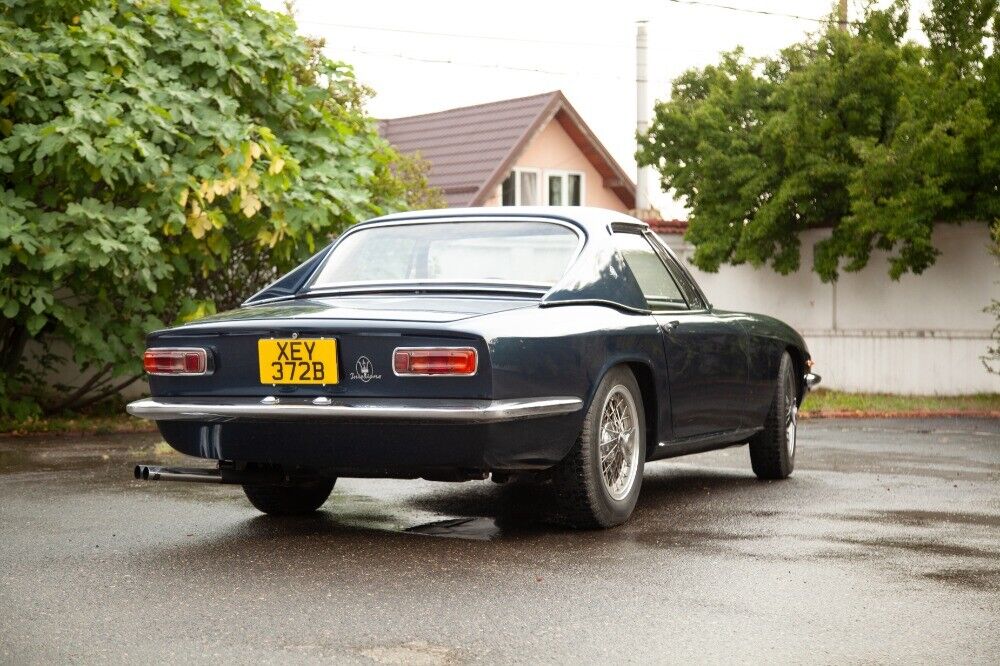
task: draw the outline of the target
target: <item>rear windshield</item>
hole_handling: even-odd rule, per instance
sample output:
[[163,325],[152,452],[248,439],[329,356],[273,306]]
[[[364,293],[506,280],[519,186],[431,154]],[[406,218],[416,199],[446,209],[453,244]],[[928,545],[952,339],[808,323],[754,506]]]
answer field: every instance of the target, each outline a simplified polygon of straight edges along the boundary
[[344,237],[327,259],[310,287],[319,288],[355,283],[382,282],[488,283],[550,286],[560,279],[577,252],[579,237],[574,230],[558,224],[543,222],[441,222],[375,226],[358,230]]

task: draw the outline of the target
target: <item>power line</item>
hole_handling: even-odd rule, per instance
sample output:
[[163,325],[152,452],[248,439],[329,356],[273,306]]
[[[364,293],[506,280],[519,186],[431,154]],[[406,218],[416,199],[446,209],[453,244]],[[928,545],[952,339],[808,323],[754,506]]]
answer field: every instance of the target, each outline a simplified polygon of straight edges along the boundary
[[665,0],[674,4],[712,8],[756,15],[769,16],[787,18],[825,24],[836,22],[836,20],[831,18],[820,18],[781,12],[775,12],[751,8],[705,2],[698,0]]
[[[359,30],[456,38],[501,41],[506,42],[577,46],[596,48],[634,48],[633,44],[547,40],[493,35],[467,34],[420,30],[309,20],[305,20],[298,23]],[[538,68],[458,61],[444,58],[427,58],[398,53],[375,52],[352,47],[351,52],[369,56],[395,58],[417,62],[462,66],[543,74],[547,75],[579,77],[594,76],[606,79],[630,81],[630,77],[590,72],[571,72],[551,70]],[[837,23],[837,18],[821,18],[706,2],[699,0],[665,0],[673,4],[710,8],[756,15],[795,19],[822,24]]]
[[338,23],[313,20],[296,21],[301,24],[306,24],[360,30],[442,37],[524,43],[528,43],[606,48],[634,48],[634,44],[626,43],[567,41],[500,36],[498,35],[466,34],[384,27],[366,25]]
[[[471,34],[354,24],[307,19],[297,23],[357,30],[454,38],[520,43],[529,43],[546,45],[577,46],[593,48],[615,48],[632,49],[635,45],[631,42],[597,42],[554,40],[479,34]],[[807,21],[822,24],[836,22],[836,18],[820,18],[789,13],[771,11],[695,0],[666,0],[673,4],[703,7],[749,14]]]
[[562,76],[584,76],[627,81],[631,81],[631,77],[627,77],[591,72],[571,72],[493,64],[457,61],[449,59],[440,59],[412,56],[400,53],[373,52],[352,47],[350,52],[371,56],[395,58],[425,63],[475,67],[490,69],[508,70]]

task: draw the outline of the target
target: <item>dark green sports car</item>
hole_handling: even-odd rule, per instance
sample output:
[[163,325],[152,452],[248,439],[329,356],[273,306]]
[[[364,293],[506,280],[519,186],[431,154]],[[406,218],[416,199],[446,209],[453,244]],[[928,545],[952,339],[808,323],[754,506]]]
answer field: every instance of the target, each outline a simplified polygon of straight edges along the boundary
[[797,409],[806,391],[818,381],[804,339],[788,326],[770,317],[715,309],[679,260],[641,220],[601,209],[545,207],[422,211],[386,216],[357,225],[299,267],[247,300],[239,309],[150,334],[144,360],[152,396],[129,404],[130,414],[155,420],[167,443],[183,453],[219,461],[216,469],[137,466],[138,478],[211,481],[242,484],[251,502],[264,512],[276,514],[312,512],[324,504],[338,477],[391,477],[459,481],[488,478],[541,484],[550,491],[553,514],[574,527],[608,527],[628,519],[639,495],[645,462],[749,442],[752,470],[761,478],[780,479],[792,473],[796,448]]

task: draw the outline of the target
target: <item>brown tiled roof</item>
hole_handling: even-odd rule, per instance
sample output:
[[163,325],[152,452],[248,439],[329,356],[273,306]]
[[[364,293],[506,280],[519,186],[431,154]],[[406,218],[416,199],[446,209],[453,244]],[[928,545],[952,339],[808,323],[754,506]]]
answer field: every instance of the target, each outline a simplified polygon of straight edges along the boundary
[[643,219],[649,225],[650,229],[657,233],[664,234],[675,234],[682,235],[687,232],[688,224],[686,220],[673,219],[669,220],[657,219]]
[[502,181],[520,153],[537,132],[554,118],[560,123],[603,176],[606,184],[630,207],[634,201],[634,185],[585,124],[560,91],[506,100],[426,114],[379,121],[379,132],[401,153],[418,153],[430,163],[429,184],[441,190],[448,205],[453,207],[481,205]]

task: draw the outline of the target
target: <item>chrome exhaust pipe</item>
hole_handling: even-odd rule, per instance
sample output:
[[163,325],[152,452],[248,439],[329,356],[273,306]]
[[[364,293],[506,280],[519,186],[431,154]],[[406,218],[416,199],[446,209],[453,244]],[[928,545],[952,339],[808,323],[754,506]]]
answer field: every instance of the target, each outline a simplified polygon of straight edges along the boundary
[[176,481],[210,483],[224,483],[223,478],[219,468],[175,468],[147,465],[136,465],[134,469],[134,476],[136,480],[153,481],[159,480],[166,481]]
[[204,483],[231,484],[283,485],[292,484],[313,478],[300,476],[293,478],[286,475],[279,469],[254,469],[238,468],[228,461],[220,461],[219,466],[212,468],[196,467],[192,468],[180,467],[166,467],[154,465],[138,464],[133,468],[134,479],[146,481],[170,481]]

